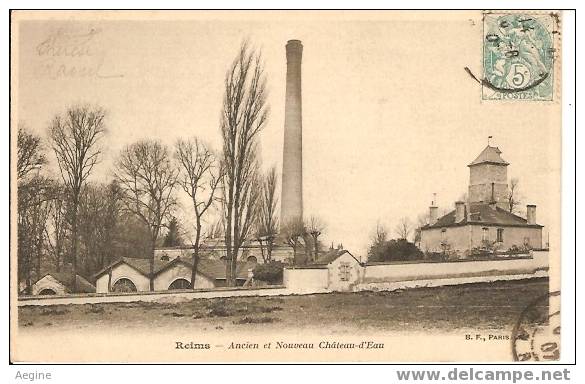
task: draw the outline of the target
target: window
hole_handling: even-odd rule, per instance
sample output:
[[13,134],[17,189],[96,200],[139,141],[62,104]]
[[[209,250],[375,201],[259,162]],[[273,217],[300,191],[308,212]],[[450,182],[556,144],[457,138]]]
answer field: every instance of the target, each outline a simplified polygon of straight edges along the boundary
[[497,231],[497,237],[496,241],[499,242],[503,242],[503,235],[504,229],[502,228],[498,228]]
[[138,290],[137,289],[134,283],[129,279],[125,278],[121,278],[113,285],[112,290],[114,292],[135,292]]
[[350,280],[351,268],[351,264],[348,262],[341,262],[339,268],[339,275],[340,281],[348,281]]
[[485,227],[483,227],[482,230],[482,241],[488,241],[489,239],[489,228]]
[[257,263],[257,258],[254,256],[250,256],[247,258],[247,262],[252,263]]
[[180,278],[176,280],[171,283],[168,289],[170,290],[181,289],[189,289],[190,287],[190,283],[188,280]]

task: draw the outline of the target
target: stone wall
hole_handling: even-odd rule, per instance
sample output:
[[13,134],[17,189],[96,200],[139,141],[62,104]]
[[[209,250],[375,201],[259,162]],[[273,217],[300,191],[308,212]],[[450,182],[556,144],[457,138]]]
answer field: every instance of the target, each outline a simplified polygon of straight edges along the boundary
[[248,288],[218,288],[203,290],[179,290],[155,292],[121,293],[115,293],[77,294],[61,296],[24,296],[18,298],[18,306],[39,305],[37,306],[80,304],[111,303],[122,302],[145,302],[176,303],[188,301],[195,299],[204,298],[233,297],[264,296],[277,296],[290,294],[288,290],[282,286],[272,286],[254,289]]
[[503,274],[529,274],[533,273],[537,270],[548,268],[548,252],[538,252],[531,255],[519,255],[515,257],[504,258],[495,260],[464,260],[448,262],[427,262],[389,263],[368,265],[365,269],[364,282],[373,281],[395,281],[420,280],[438,278],[474,276],[484,275],[485,276]]
[[290,293],[305,293],[324,292],[328,290],[328,284],[329,286],[328,278],[329,272],[327,268],[299,268],[295,269],[291,268],[285,268],[283,274],[283,284]]

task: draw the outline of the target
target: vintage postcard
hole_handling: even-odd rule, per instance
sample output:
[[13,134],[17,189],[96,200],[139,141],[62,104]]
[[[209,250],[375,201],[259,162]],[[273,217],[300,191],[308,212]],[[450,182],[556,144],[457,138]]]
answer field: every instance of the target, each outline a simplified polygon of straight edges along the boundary
[[558,361],[563,353],[560,344],[560,262],[565,256],[560,249],[562,12],[552,11],[12,11],[11,18],[11,360],[15,362],[388,362],[473,362]]

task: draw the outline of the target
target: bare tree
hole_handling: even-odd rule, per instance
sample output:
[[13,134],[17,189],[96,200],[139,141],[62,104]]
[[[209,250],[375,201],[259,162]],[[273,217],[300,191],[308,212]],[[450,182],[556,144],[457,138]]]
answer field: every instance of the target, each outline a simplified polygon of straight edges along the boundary
[[[260,245],[264,263],[269,263],[272,259],[272,252],[276,236],[278,232],[278,223],[277,210],[278,198],[276,194],[278,179],[276,167],[272,166],[265,175],[262,182],[262,189],[256,234]],[[266,241],[266,252],[264,252],[263,242]]]
[[293,248],[294,260],[294,264],[300,264],[301,260],[299,258],[298,252],[299,248],[303,243],[304,237],[307,233],[306,229],[305,224],[302,219],[296,217],[290,219],[281,226],[281,234],[284,238],[288,245],[289,245]]
[[206,238],[214,239],[222,237],[226,236],[225,235],[225,226],[224,222],[223,217],[220,217],[220,218],[213,221],[209,226],[206,232]]
[[45,255],[46,241],[45,230],[51,209],[51,202],[53,198],[51,184],[51,180],[37,174],[36,176],[22,180],[19,184],[17,192],[18,202],[17,224],[18,250],[17,254],[18,260],[18,274],[19,282],[25,281],[27,290],[30,294],[33,276],[40,279],[41,269],[41,262]]
[[257,153],[257,142],[259,134],[265,125],[268,117],[268,108],[266,102],[266,80],[260,54],[249,48],[247,44],[243,43],[235,60],[226,74],[221,125],[221,131],[223,142],[223,150],[222,205],[225,220],[226,268],[226,281],[229,286],[235,285],[235,271],[239,249],[250,233],[258,212],[259,184]]
[[17,142],[17,177],[19,180],[23,178],[33,170],[38,168],[47,162],[43,151],[41,139],[40,137],[29,132],[24,124],[19,124]]
[[376,224],[376,227],[372,236],[372,244],[377,245],[379,245],[387,241],[388,233],[388,232],[385,226],[379,220]]
[[113,246],[117,236],[117,227],[121,202],[121,194],[115,182],[109,185],[100,183],[89,183],[84,189],[80,200],[79,215],[79,230],[81,265],[86,276],[90,276],[104,267],[110,262],[114,253]]
[[428,213],[418,214],[417,218],[414,231],[415,232],[414,239],[414,243],[418,246],[420,245],[422,228],[423,227],[429,223],[429,215]]
[[49,128],[49,137],[58,162],[60,173],[64,182],[71,205],[71,225],[72,249],[71,254],[74,291],[77,290],[77,278],[78,218],[78,214],[81,192],[93,168],[98,161],[101,153],[98,143],[105,132],[104,120],[105,112],[101,107],[77,106],[68,109],[64,116],[59,115],[54,118]]
[[408,238],[412,229],[412,224],[408,218],[409,217],[402,217],[399,221],[395,228],[395,232],[398,238],[408,240]]
[[49,254],[56,272],[60,272],[65,258],[67,235],[68,231],[67,214],[67,208],[64,187],[56,183],[53,188],[54,197],[51,201],[51,208],[48,223],[44,228],[47,241],[47,246]]
[[119,243],[123,242],[120,232],[120,227],[124,224],[122,215],[123,195],[122,191],[117,181],[114,178],[105,188],[105,197],[104,218],[103,222],[104,228],[104,248],[100,262],[100,269],[106,265],[113,261],[114,257],[119,254]]
[[195,239],[193,243],[193,261],[190,286],[194,288],[200,248],[200,244],[203,228],[203,217],[206,214],[216,198],[216,192],[221,176],[221,169],[219,161],[211,149],[196,138],[192,140],[180,140],[176,143],[175,156],[179,164],[179,184],[191,199],[195,216]]
[[521,200],[518,192],[519,186],[519,179],[517,178],[511,178],[510,180],[507,199],[509,208],[509,212],[513,213],[520,204],[521,204]]
[[115,175],[123,194],[123,201],[125,209],[138,217],[141,222],[148,227],[150,238],[150,290],[154,291],[154,271],[155,247],[162,228],[170,218],[175,202],[173,194],[177,176],[176,171],[171,163],[168,149],[158,141],[150,140],[142,140],[126,147],[122,152],[117,162]]
[[315,216],[310,216],[307,225],[307,232],[312,238],[312,242],[314,247],[313,260],[314,261],[318,259],[319,246],[318,245],[318,237],[322,234],[326,227],[324,222],[319,218]]
[[[50,181],[39,174],[41,167],[46,161],[40,137],[28,131],[24,124],[19,124],[17,140],[17,208],[17,224],[18,250],[17,254],[18,264],[18,279],[19,283],[25,280],[27,293],[30,293],[32,284],[32,274],[36,271],[36,278],[40,278],[41,258],[44,252],[44,230],[49,212],[51,196],[49,187]],[[34,169],[37,173],[30,174]]]

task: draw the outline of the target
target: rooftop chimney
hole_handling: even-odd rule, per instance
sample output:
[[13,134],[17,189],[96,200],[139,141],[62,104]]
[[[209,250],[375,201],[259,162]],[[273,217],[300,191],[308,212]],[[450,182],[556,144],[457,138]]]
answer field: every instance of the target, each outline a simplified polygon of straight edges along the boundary
[[302,219],[302,124],[301,70],[302,51],[303,47],[300,40],[289,40],[286,45],[287,70],[286,79],[286,88],[284,134],[281,203],[281,226],[293,219]]
[[433,225],[437,222],[438,214],[438,208],[433,202],[431,206],[429,208],[429,225]]
[[455,223],[459,223],[463,221],[465,217],[465,203],[462,201],[459,201],[455,202]]
[[536,223],[536,205],[527,205],[527,224],[531,225],[535,225]]

